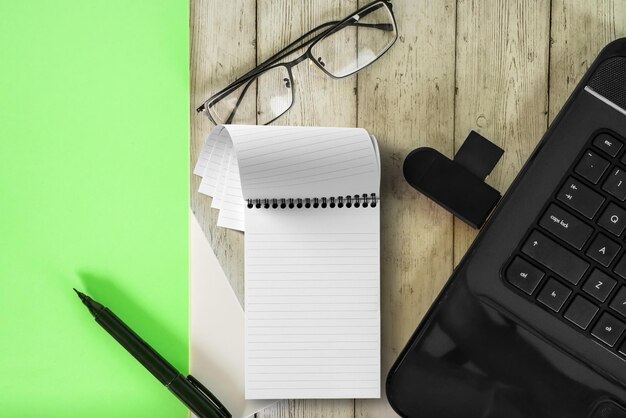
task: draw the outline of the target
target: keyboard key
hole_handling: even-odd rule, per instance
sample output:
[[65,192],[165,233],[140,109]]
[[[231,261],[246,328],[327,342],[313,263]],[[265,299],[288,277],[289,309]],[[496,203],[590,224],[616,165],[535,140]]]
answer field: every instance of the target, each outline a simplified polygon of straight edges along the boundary
[[610,155],[611,157],[615,157],[623,146],[622,142],[607,133],[601,133],[594,139],[593,144],[598,148]]
[[563,186],[556,198],[589,219],[593,218],[605,199],[599,194],[579,181],[573,178],[569,178],[567,182]]
[[592,331],[592,335],[611,347],[613,347],[620,337],[626,328],[626,325],[613,316],[605,312],[600,318]]
[[615,204],[611,202],[599,218],[597,223],[604,228],[616,236],[620,236],[626,227],[626,211]]
[[507,269],[506,276],[507,280],[512,284],[529,295],[532,294],[544,276],[543,272],[526,261],[519,257],[516,257]]
[[578,219],[556,205],[552,204],[545,213],[539,222],[541,226],[577,249],[580,250],[593,232],[593,228]]
[[626,355],[626,341],[620,346],[619,351],[622,355]]
[[593,259],[607,268],[621,249],[620,244],[614,242],[604,235],[599,233],[592,242],[587,251],[586,254]]
[[580,162],[576,165],[575,171],[583,177],[596,185],[610,164],[609,162],[599,156],[594,152],[590,151],[586,151]]
[[587,293],[599,301],[604,302],[607,298],[615,286],[617,282],[612,278],[603,272],[595,268],[585,283],[582,289]]
[[626,171],[616,167],[612,171],[607,178],[603,185],[603,189],[621,201],[626,200]]
[[531,234],[523,246],[522,251],[530,257],[559,275],[573,284],[576,285],[580,280],[589,267],[588,263],[541,233],[535,230]]
[[626,318],[626,287],[621,287],[620,289],[609,305],[612,309],[619,313]]
[[537,300],[552,310],[556,312],[560,311],[565,302],[572,292],[571,290],[551,277],[538,295]]
[[584,298],[580,296],[576,296],[576,297],[564,314],[565,318],[579,327],[583,329],[587,328],[599,310],[597,306],[588,301]]

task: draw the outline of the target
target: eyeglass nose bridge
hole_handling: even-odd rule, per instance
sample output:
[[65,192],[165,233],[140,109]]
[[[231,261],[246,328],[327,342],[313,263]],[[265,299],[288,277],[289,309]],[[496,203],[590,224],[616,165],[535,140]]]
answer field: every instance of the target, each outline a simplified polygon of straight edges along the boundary
[[292,68],[309,58],[308,52],[303,54],[302,55],[290,63],[289,67]]
[[291,73],[291,69],[306,60],[310,59],[314,67],[319,67],[324,68],[325,64],[322,59],[322,57],[315,57],[311,54],[309,50],[293,61],[289,63],[285,64],[289,69]]

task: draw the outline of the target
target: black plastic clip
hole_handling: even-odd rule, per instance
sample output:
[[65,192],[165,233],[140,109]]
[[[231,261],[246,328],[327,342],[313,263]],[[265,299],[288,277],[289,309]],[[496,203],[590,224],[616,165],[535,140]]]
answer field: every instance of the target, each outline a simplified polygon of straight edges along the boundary
[[484,182],[502,156],[503,150],[476,132],[472,130],[452,161],[436,150],[426,147],[415,149],[405,158],[403,169],[404,177],[411,186],[437,203],[474,228],[480,228],[502,196],[498,191]]

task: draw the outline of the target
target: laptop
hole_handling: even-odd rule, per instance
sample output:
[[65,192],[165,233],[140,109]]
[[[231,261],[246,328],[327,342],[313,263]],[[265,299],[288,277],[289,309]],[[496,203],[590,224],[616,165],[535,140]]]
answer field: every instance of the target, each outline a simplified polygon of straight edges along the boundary
[[626,42],[625,38],[611,43],[602,50],[537,147],[409,341],[389,373],[386,384],[387,396],[394,410],[403,417],[453,418],[626,418]]

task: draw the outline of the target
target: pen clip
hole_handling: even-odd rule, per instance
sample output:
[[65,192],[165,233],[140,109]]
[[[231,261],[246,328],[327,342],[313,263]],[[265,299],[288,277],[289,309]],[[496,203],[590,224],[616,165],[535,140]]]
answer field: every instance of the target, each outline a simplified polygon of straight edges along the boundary
[[195,378],[191,375],[187,375],[187,380],[207,398],[216,408],[222,416],[224,418],[231,418],[232,416],[225,406],[220,402],[218,398],[211,393],[208,388],[207,388]]

